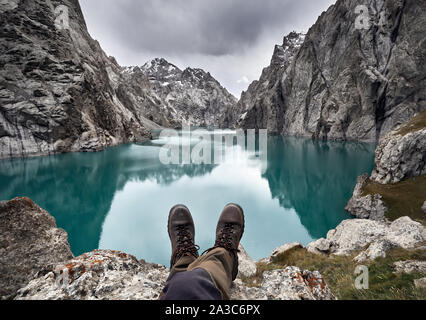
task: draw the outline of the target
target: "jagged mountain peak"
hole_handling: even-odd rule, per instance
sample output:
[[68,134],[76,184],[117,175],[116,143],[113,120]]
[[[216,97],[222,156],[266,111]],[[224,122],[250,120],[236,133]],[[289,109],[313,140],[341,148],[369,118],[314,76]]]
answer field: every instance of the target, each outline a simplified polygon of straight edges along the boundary
[[280,67],[284,67],[289,64],[295,54],[301,47],[305,40],[306,34],[293,31],[288,34],[289,35],[284,36],[282,45],[276,45],[274,51],[273,56],[271,60],[271,65],[277,65]]
[[284,36],[283,41],[282,47],[285,48],[295,46],[299,46],[304,42],[306,35],[306,33],[293,31],[288,34],[289,35]]
[[157,73],[163,71],[171,72],[175,71],[177,72],[181,72],[181,70],[175,65],[167,61],[166,59],[162,58],[156,58],[150,61],[149,61],[142,66],[141,69],[144,73]]
[[[123,77],[126,82],[127,89],[133,92],[135,98],[142,106],[143,112],[148,119],[161,126],[172,127],[181,125],[183,120],[198,126],[216,126],[220,123],[219,118],[226,110],[231,108],[237,101],[210,73],[200,68],[187,67],[183,71],[163,58],[156,58],[146,63],[141,67],[126,67],[122,69]],[[161,108],[161,114],[157,111]]]
[[216,81],[211,75],[210,73],[205,71],[202,69],[198,68],[194,68],[188,67],[183,71],[182,76],[183,79],[196,82],[203,81]]

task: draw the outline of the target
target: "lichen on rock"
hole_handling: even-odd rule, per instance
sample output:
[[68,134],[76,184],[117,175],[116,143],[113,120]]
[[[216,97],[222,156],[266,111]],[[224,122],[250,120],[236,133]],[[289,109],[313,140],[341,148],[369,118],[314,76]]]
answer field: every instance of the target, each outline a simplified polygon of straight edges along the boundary
[[103,250],[95,250],[62,264],[58,265],[43,275],[32,281],[25,287],[18,291],[17,300],[141,300],[150,300],[158,298],[168,276],[168,270],[163,266],[147,263],[143,261],[138,261],[135,257],[119,251]]

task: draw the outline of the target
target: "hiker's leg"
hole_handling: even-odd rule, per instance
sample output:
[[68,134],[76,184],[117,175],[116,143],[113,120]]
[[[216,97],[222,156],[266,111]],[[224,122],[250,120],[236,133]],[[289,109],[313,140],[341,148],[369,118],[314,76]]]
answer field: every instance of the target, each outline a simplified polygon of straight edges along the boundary
[[194,262],[196,259],[197,258],[192,255],[188,255],[181,257],[177,262],[171,269],[169,278],[171,278],[174,274],[187,271],[188,268],[190,264]]
[[[234,257],[232,253],[223,248],[216,248],[196,259],[191,256],[181,258],[173,269],[169,278],[163,291],[162,300],[230,300],[230,290],[233,279],[234,264],[239,262]],[[192,263],[187,263],[192,259]]]
[[[175,234],[172,233],[173,219],[169,219],[169,232],[172,242],[172,248],[176,247],[176,252],[172,256],[172,262],[177,260],[176,264],[172,263],[172,271],[164,289],[161,299],[166,300],[217,300],[221,299],[230,300],[230,290],[232,282],[236,278],[238,270],[238,245],[244,231],[244,214],[242,208],[234,203],[226,206],[219,219],[216,231],[216,239],[215,246],[211,249],[203,256],[196,258],[195,246],[193,243],[193,227],[192,218],[188,221],[189,211],[186,207],[178,207],[177,214],[173,215],[172,212],[170,217],[174,216],[183,218],[189,222],[184,224],[176,218],[175,228],[176,228]],[[189,263],[191,254],[194,262]],[[182,241],[182,239],[187,240],[188,238],[192,241]],[[185,255],[179,255],[185,250]],[[171,236],[175,235],[176,242]],[[185,225],[185,231],[181,228]],[[180,244],[185,244],[181,248]]]
[[242,208],[236,204],[228,204],[223,210],[218,222],[216,230],[216,239],[214,247],[197,259],[188,267],[188,271],[194,270],[201,268],[207,271],[211,277],[215,285],[221,293],[223,300],[230,300],[230,290],[232,282],[236,278],[238,271],[238,256],[237,254],[240,241],[244,232],[244,213]]
[[221,300],[221,292],[218,290],[208,272],[203,269],[199,268],[194,270],[183,272],[178,272],[171,275],[166,283],[163,293],[160,299],[163,300]]
[[205,254],[200,257],[190,264],[188,268],[188,272],[196,271],[201,269],[207,272],[211,280],[214,284],[215,288],[221,293],[221,299],[226,300],[230,300],[230,290],[233,279],[233,272],[235,264],[239,265],[238,264],[238,258],[235,258],[233,253],[223,248],[216,248]]

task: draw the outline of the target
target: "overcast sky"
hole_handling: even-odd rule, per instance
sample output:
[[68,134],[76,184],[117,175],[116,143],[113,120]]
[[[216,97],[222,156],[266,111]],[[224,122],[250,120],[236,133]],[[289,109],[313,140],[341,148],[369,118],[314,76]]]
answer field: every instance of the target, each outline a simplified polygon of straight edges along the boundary
[[142,65],[153,58],[162,57],[181,68],[196,67],[208,71],[232,93],[239,98],[241,91],[246,89],[251,81],[258,79],[263,68],[269,65],[275,44],[281,44],[283,36],[294,30],[306,32],[315,22],[320,14],[336,1],[334,0],[79,0],[90,32],[93,38],[97,39],[108,55],[113,55],[122,66]]

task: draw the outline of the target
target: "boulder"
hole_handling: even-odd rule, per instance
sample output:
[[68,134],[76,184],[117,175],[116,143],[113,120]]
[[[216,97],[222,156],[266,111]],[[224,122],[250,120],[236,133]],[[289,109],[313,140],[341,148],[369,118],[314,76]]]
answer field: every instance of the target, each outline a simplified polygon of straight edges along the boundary
[[386,256],[386,252],[395,247],[407,249],[412,249],[426,241],[426,228],[420,223],[414,221],[407,217],[402,217],[391,223],[380,221],[362,219],[344,220],[336,229],[329,231],[326,239],[320,239],[307,245],[307,250],[312,253],[320,254],[328,253],[336,255],[350,255],[359,251],[363,251],[354,259],[359,262]]
[[147,300],[158,299],[166,281],[169,273],[165,267],[154,264],[149,264],[143,261],[138,261],[135,257],[119,251],[101,250],[97,250],[80,256],[63,264],[57,265],[49,270],[44,270],[38,278],[32,281],[25,287],[18,291],[17,300]]
[[358,181],[355,187],[352,198],[349,201],[345,208],[345,210],[360,219],[380,220],[384,219],[387,208],[382,200],[382,196],[377,194],[371,195],[362,196],[364,186],[365,186],[369,178],[368,174],[365,174],[359,177],[358,176]]
[[421,243],[426,240],[426,229],[421,223],[413,221],[412,219],[407,216],[398,219],[391,223],[389,232],[387,233],[386,238],[390,241],[395,243],[396,245],[405,249],[410,249]]
[[264,279],[260,287],[247,288],[242,282],[238,280],[234,283],[232,290],[232,298],[236,300],[335,300],[336,298],[332,293],[322,277],[318,272],[303,271],[296,267],[286,267],[288,268],[265,272],[263,275]]
[[[19,198],[6,202],[0,202],[0,241],[1,281],[2,295],[9,296],[13,294],[16,300],[149,300],[158,299],[169,275],[169,270],[162,265],[148,263],[124,252],[109,250],[96,250],[74,258],[70,250],[66,232],[56,227],[54,218],[27,198]],[[293,300],[308,299],[335,299],[319,272],[304,271],[294,267],[289,267],[283,270],[265,272],[260,288],[249,288],[238,278],[232,286],[232,299],[289,299]],[[239,256],[240,263],[239,268],[240,277],[248,277],[256,273],[256,265],[241,245]],[[281,247],[281,249],[299,246],[299,243]]]
[[[79,2],[75,0],[47,1],[42,0],[24,1],[14,1],[15,6],[5,5],[3,0],[0,9],[0,40],[2,45],[0,59],[0,158],[35,156],[75,151],[98,151],[106,147],[124,143],[146,140],[150,137],[150,132],[145,125],[145,120],[138,105],[125,92],[120,94],[118,87],[121,81],[121,69],[114,59],[107,56],[98,43],[89,35]],[[57,22],[57,8],[64,5],[68,10],[68,25],[58,28]]]
[[256,274],[257,268],[256,264],[250,257],[247,253],[242,245],[240,244],[239,248],[238,257],[239,261],[238,272],[238,276],[239,278],[244,277],[248,277],[252,276]]
[[6,297],[15,294],[17,290],[24,286],[37,275],[40,269],[49,265],[54,265],[68,260],[73,258],[68,241],[68,235],[64,230],[57,228],[55,220],[52,216],[35,204],[28,198],[17,198],[10,201],[4,201],[0,202],[0,296]]
[[421,289],[419,288],[424,289],[426,288],[426,277],[423,278],[414,280],[414,284],[416,288]]
[[370,245],[366,250],[361,252],[359,255],[354,258],[354,262],[355,261],[360,263],[368,260],[373,260],[380,257],[386,257],[386,252],[395,247],[396,245],[392,242],[388,240],[384,239],[385,240],[379,240],[370,244]]
[[381,140],[376,150],[375,163],[375,167],[371,179],[379,183],[385,184],[390,183],[396,183],[409,178],[424,175],[426,174],[426,127],[419,130],[405,134],[401,134],[399,129],[393,131]]
[[426,261],[425,261],[406,260],[408,261],[400,261],[396,262],[393,264],[393,268],[394,272],[399,273],[409,273],[407,274],[414,273],[426,273]]
[[284,245],[277,248],[272,252],[269,258],[269,261],[273,261],[272,260],[280,255],[281,255],[290,250],[296,248],[303,248],[303,247],[300,243],[296,242],[294,243],[284,244]]

